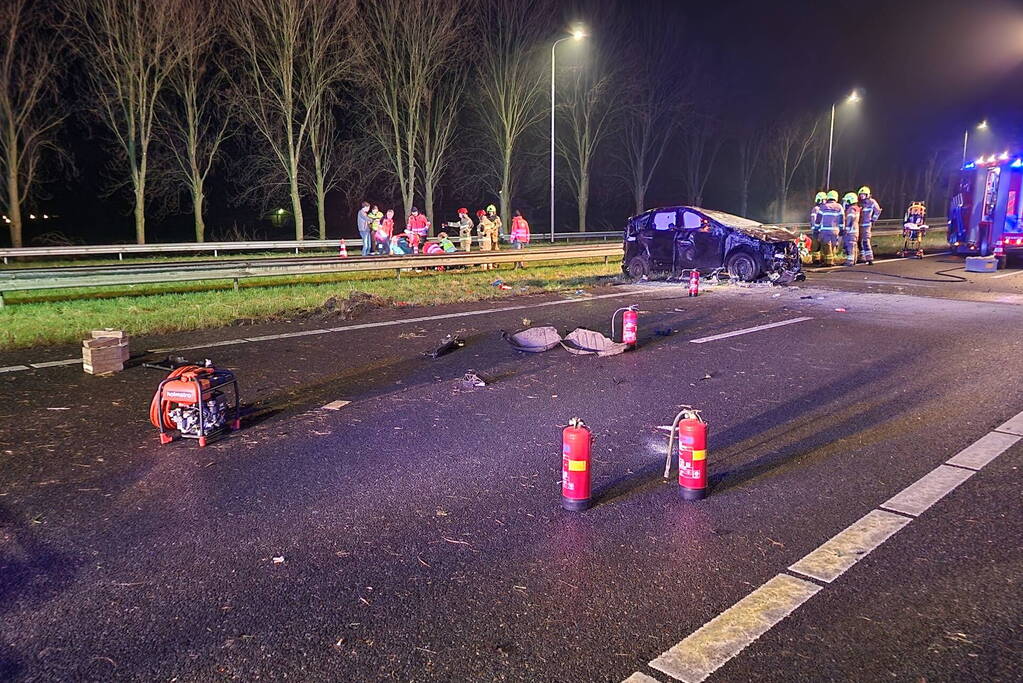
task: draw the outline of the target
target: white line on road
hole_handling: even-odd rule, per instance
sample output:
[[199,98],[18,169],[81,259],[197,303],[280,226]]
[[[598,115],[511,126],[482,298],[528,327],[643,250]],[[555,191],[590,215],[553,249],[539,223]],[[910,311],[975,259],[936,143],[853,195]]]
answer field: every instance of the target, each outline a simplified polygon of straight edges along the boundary
[[791,319],[753,327],[696,339],[689,340],[692,343],[700,344],[751,333],[788,325],[805,321],[813,320],[813,317],[799,317]]
[[[814,268],[808,271],[809,273],[822,272],[828,272],[845,268],[848,266],[838,266],[822,267],[824,266]],[[894,258],[877,260],[873,262],[875,265],[885,263],[901,261],[908,261],[912,259],[898,257]],[[950,251],[936,253],[923,255],[923,258],[928,258],[951,254]],[[858,266],[864,264],[856,264]]]
[[987,279],[998,279],[1015,276],[1021,274],[1023,274],[1023,270],[1016,270],[1014,271],[1008,272],[992,276]]
[[914,516],[918,516],[977,472],[947,465],[940,465],[926,475],[898,493],[880,506],[886,509]]
[[1011,434],[1019,436],[1023,436],[1023,411],[996,428],[995,431]]
[[869,280],[863,279],[857,279],[853,277],[843,278],[833,276],[822,282],[824,283],[834,281],[840,282],[859,283],[890,286],[907,287],[937,288],[937,285],[918,283],[914,283],[895,281]]
[[660,656],[649,663],[651,667],[686,683],[698,683],[702,681],[822,589],[819,585],[784,574],[779,574]]
[[16,365],[12,366],[0,367],[0,373],[15,372],[20,371],[29,370],[29,367],[24,365]]
[[981,469],[992,461],[1006,450],[1016,444],[1022,437],[1017,435],[995,432],[991,432],[963,450],[947,461],[946,464],[977,470]]
[[833,581],[856,563],[913,520],[909,517],[880,510],[873,510],[788,568],[792,571],[828,583]]
[[78,364],[82,364],[82,358],[73,358],[64,360],[35,363],[30,364],[32,368],[37,368],[37,369],[62,366]]
[[640,672],[636,672],[621,682],[623,683],[661,683],[656,679]]

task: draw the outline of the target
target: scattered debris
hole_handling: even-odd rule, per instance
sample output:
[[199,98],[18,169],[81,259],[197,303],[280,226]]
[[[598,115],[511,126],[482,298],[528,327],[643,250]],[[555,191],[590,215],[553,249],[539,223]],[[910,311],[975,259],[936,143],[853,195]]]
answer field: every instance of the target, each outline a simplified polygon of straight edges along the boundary
[[337,411],[351,403],[351,401],[345,400],[337,400],[323,406],[322,409],[331,410]]
[[441,356],[445,355],[465,345],[465,341],[457,336],[452,335],[448,335],[441,339],[437,347],[432,350],[424,352],[424,356],[436,359]]
[[530,326],[532,321],[531,320],[527,318],[523,318],[521,322],[521,323],[523,327],[528,327]]
[[676,331],[669,327],[656,327],[652,330],[655,336],[670,336]]
[[353,320],[374,309],[388,307],[394,303],[391,299],[376,296],[356,290],[349,293],[347,300],[337,296],[332,296],[326,299],[320,307],[311,312],[314,318],[339,318],[343,320]]
[[837,312],[846,312],[848,311],[844,308],[840,307],[833,309]]
[[701,378],[701,381],[706,380],[708,380],[713,378],[711,374],[709,373],[705,373],[704,377]]
[[562,342],[562,338],[555,327],[548,326],[530,328],[511,334],[501,330],[502,337],[514,348],[519,351],[533,353],[543,352],[553,348]]
[[601,357],[620,354],[629,348],[629,344],[617,343],[608,337],[598,332],[582,328],[578,328],[565,337],[561,344],[569,352],[578,355],[596,354]]
[[815,298],[811,295],[804,295],[799,297],[801,298],[799,299],[811,299]]
[[486,381],[482,378],[473,370],[468,370],[461,380],[462,385],[468,388],[486,387]]
[[272,558],[272,562],[274,565],[283,564],[285,563],[285,558],[282,554],[282,556],[275,556]]

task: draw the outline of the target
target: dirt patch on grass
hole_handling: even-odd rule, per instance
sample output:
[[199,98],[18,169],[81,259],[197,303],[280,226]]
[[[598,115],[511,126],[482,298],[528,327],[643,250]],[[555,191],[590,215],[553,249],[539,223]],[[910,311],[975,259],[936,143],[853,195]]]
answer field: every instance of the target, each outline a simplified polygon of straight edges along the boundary
[[388,297],[383,297],[356,290],[349,293],[347,298],[334,295],[327,298],[322,305],[305,313],[305,317],[318,320],[329,319],[337,319],[347,321],[354,320],[373,310],[381,308],[388,308],[394,305],[394,300]]

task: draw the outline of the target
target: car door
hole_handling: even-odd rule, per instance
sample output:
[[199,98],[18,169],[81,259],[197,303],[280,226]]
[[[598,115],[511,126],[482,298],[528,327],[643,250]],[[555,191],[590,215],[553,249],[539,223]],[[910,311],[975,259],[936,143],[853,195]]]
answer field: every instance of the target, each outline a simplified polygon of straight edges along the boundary
[[723,228],[699,213],[686,209],[680,210],[679,223],[681,227],[677,240],[677,268],[684,269],[712,270],[722,266],[725,232]]
[[645,246],[652,263],[659,268],[670,268],[674,260],[674,238],[676,233],[677,213],[674,209],[654,211],[640,233],[640,240]]

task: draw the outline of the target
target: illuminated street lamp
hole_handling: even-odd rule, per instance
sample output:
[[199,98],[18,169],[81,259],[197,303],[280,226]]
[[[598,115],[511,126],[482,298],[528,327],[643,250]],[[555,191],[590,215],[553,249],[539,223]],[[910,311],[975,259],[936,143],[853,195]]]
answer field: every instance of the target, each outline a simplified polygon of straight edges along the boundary
[[[971,128],[967,127],[964,132],[964,140],[963,151],[962,164],[965,165],[967,156],[967,148],[969,137],[970,129]],[[988,130],[988,122],[985,120],[976,125],[976,130]]]
[[559,43],[569,39],[580,41],[588,36],[581,28],[576,28],[571,35],[560,38],[553,43],[551,51],[551,91],[550,142],[550,229],[551,233],[550,238],[553,244],[555,240],[555,119],[555,68],[556,48]]
[[[825,189],[829,189],[831,185],[830,181],[832,165],[834,132],[836,113],[836,103],[831,106],[831,114],[829,140],[826,185]],[[855,89],[846,99],[846,103],[854,104],[860,102],[861,98]]]

